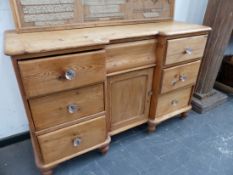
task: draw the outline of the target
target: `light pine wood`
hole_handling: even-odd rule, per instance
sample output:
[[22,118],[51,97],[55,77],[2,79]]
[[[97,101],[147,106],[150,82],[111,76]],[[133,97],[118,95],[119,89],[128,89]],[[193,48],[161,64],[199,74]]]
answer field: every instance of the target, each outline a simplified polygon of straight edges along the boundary
[[[165,57],[164,55],[166,54],[167,42],[165,37],[163,37],[159,36],[158,39],[156,51],[157,63],[155,69],[154,67],[153,77],[152,90],[153,94],[151,98],[151,101],[149,113],[149,117],[152,121],[155,117],[157,108],[158,99],[159,93],[160,95],[162,77],[163,63]],[[155,126],[154,125],[152,126],[149,124],[148,128],[150,132],[154,131],[155,130]]]
[[192,91],[192,87],[187,87],[189,88],[181,89],[177,90],[166,94],[165,95],[161,95],[158,100],[156,115],[156,118],[166,114],[171,113],[180,109],[188,106],[189,104],[190,98]]
[[[104,89],[103,84],[98,84],[100,85],[96,85],[83,88],[51,95],[39,98],[29,100],[30,107],[32,112],[32,115],[36,130],[40,130],[52,127],[61,124],[83,118],[94,114],[99,113],[104,111]],[[68,108],[69,105],[77,105],[77,110],[73,113],[69,113]]]
[[[95,52],[90,52],[78,54],[61,56],[40,59],[27,61],[20,61],[19,64],[20,70],[25,91],[28,97],[32,97],[39,96],[47,94],[71,89],[90,84],[98,82],[104,81],[106,72],[105,59],[105,51],[97,51]],[[67,80],[64,76],[67,70],[71,69],[75,71],[76,75],[73,80]]]
[[22,58],[32,58],[33,54],[42,56],[46,56],[50,54],[55,54],[54,52],[62,51],[63,53],[67,50],[71,51],[84,50],[88,47],[99,45],[105,45],[117,40],[137,38],[160,35],[163,36],[172,36],[186,34],[191,34],[201,32],[207,33],[211,28],[204,26],[193,24],[188,24],[180,22],[172,21],[168,21],[170,22],[151,23],[132,25],[115,26],[107,27],[100,27],[81,29],[66,30],[60,31],[42,32],[24,33],[18,34],[13,31],[9,31],[5,33],[5,54],[12,56],[20,56],[20,54]]
[[82,151],[76,152],[72,154],[69,156],[67,156],[51,163],[46,164],[42,162],[40,167],[40,169],[46,170],[47,169],[53,169],[58,165],[63,162],[70,160],[73,158],[77,157],[84,154],[94,150],[100,149],[106,146],[110,146],[109,145],[111,141],[111,137],[109,135],[106,140],[102,143],[101,144],[97,144],[94,146],[86,149]]
[[63,0],[57,1],[47,1],[33,0],[29,1],[17,0],[10,0],[17,30],[19,32],[26,32],[37,31],[52,30],[67,29],[113,25],[143,23],[150,21],[159,21],[170,20],[173,18],[174,8],[174,0],[155,0],[157,1],[149,0],[146,1],[142,0],[123,0],[107,1],[97,0],[93,1],[87,0],[81,0],[67,1]]
[[[106,122],[105,117],[100,117],[96,119],[95,119],[79,124],[66,128],[50,133],[40,136],[38,138],[43,157],[44,163],[50,163],[58,160],[65,157],[92,147],[98,144],[104,143],[107,137],[106,132]],[[74,146],[74,140],[78,138],[79,140],[80,138],[80,145]]]
[[157,125],[169,119],[176,117],[181,117],[182,119],[182,115],[186,113],[192,109],[192,106],[190,105],[188,106],[187,106],[173,112],[166,114],[154,119],[155,120],[149,120],[148,123],[151,128],[149,128],[150,130],[148,131],[154,132],[156,129],[156,125]]
[[[61,163],[75,157],[98,148],[103,154],[109,150],[110,136],[114,135],[147,122],[151,131],[155,129],[157,124],[180,114],[184,116],[191,108],[191,97],[193,92],[202,54],[186,60],[180,57],[181,48],[191,45],[194,52],[200,47],[204,50],[208,32],[212,29],[208,27],[171,21],[165,22],[124,25],[99,27],[104,23],[100,22],[93,28],[23,33],[18,34],[14,31],[5,32],[5,53],[11,55],[20,85],[23,97],[28,114],[30,124],[31,136],[36,158],[37,165],[43,174],[52,174],[52,169]],[[174,88],[168,85],[176,75],[187,74],[188,79],[184,83],[178,82]],[[73,80],[64,80],[64,72],[71,67],[77,74]],[[67,113],[67,105],[76,103],[80,108],[73,114]],[[173,53],[169,60],[178,59],[173,63],[165,64],[167,52]],[[81,145],[76,148],[72,146],[74,139],[82,137]],[[91,12],[89,7],[84,7],[85,15],[76,20],[86,19]],[[139,7],[135,4],[130,8],[135,9]],[[173,51],[168,45],[174,45]],[[137,18],[142,14],[131,16]],[[78,10],[83,10],[80,6]],[[175,51],[179,51],[177,56]]]
[[38,136],[46,134],[60,129],[64,128],[84,122],[101,116],[105,116],[106,115],[106,111],[104,111],[102,112],[96,113],[92,115],[87,115],[89,116],[82,117],[66,122],[56,125],[53,126],[42,130],[36,130],[35,132],[35,136],[38,137]]
[[200,66],[201,61],[199,59],[198,61],[182,65],[170,68],[164,69],[163,72],[161,87],[161,93],[166,93],[179,88],[189,85],[194,85],[197,79],[198,74]]
[[[185,38],[170,40],[168,40],[167,51],[165,62],[165,65],[173,64],[181,62],[198,58],[200,58],[203,56],[207,40],[207,35],[202,35],[204,36],[198,36]],[[186,53],[186,49],[190,49],[190,53]]]
[[147,69],[143,70],[137,71],[111,77],[108,80],[108,90],[109,112],[111,124],[111,132],[117,133],[116,130],[120,129],[134,123],[148,119],[149,110],[151,94],[152,86],[152,81],[153,69]]
[[154,39],[152,40],[147,40],[117,44],[113,44],[106,47],[106,53],[107,61],[106,59],[107,69],[107,74],[111,73],[126,70],[143,66],[155,64],[156,62],[156,55],[155,57],[156,49],[156,40]]

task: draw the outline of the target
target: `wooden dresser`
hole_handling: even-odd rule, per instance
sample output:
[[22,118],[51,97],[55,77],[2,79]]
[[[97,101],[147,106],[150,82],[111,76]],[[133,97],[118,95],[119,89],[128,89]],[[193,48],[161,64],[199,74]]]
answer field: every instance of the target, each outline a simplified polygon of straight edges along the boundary
[[157,124],[180,114],[182,118],[187,116],[187,112],[191,109],[191,99],[198,75],[201,62],[210,29],[209,27],[177,22],[170,20],[155,22],[150,21],[139,24],[123,24],[65,30],[41,31],[26,33],[11,31],[5,32],[5,53],[11,57],[23,98],[30,126],[31,137],[37,164],[43,175],[52,175],[52,169],[60,163],[95,149],[99,148],[102,153],[108,152],[111,136],[148,122],[148,130],[151,132],[155,130]]

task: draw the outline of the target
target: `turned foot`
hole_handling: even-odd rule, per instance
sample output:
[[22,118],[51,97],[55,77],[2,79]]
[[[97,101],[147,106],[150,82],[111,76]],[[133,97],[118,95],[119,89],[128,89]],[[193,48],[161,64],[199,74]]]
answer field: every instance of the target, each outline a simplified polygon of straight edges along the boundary
[[148,123],[148,132],[151,133],[155,132],[156,130],[156,124],[150,123]]
[[183,119],[187,118],[188,116],[188,112],[183,112],[185,113],[181,113],[180,118]]
[[51,169],[47,170],[41,170],[41,175],[53,175],[53,170]]
[[104,146],[99,149],[100,151],[103,155],[107,153],[108,152],[110,147],[109,144],[108,144]]

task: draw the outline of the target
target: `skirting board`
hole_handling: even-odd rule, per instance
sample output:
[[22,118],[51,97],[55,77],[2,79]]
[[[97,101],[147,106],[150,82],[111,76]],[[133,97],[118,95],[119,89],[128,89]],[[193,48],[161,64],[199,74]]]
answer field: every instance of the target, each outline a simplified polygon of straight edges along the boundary
[[8,137],[3,139],[0,139],[0,148],[11,145],[12,144],[20,142],[25,140],[30,139],[30,135],[29,132],[25,132],[21,133],[11,136]]

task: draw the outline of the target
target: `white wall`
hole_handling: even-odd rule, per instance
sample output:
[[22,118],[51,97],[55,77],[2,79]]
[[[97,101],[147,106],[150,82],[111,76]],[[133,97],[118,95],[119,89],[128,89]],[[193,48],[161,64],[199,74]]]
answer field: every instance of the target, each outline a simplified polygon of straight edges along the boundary
[[23,132],[28,130],[28,126],[26,118],[25,110],[24,110],[18,87],[13,69],[12,67],[10,58],[4,55],[3,50],[3,32],[7,29],[12,29],[14,28],[12,15],[11,14],[8,0],[0,0],[0,139],[19,133]]
[[[22,100],[19,93],[18,86],[16,80],[11,63],[10,58],[4,55],[3,50],[3,32],[7,29],[14,29],[13,21],[8,2],[8,0],[0,0],[0,139],[23,132],[28,131],[28,124],[26,118],[25,109],[24,111]],[[176,0],[176,8],[175,19],[180,21],[184,21],[196,23],[202,23],[204,14],[206,8],[207,0]]]
[[176,0],[175,9],[175,20],[187,22],[193,23],[202,24],[204,16],[208,2],[208,0]]

